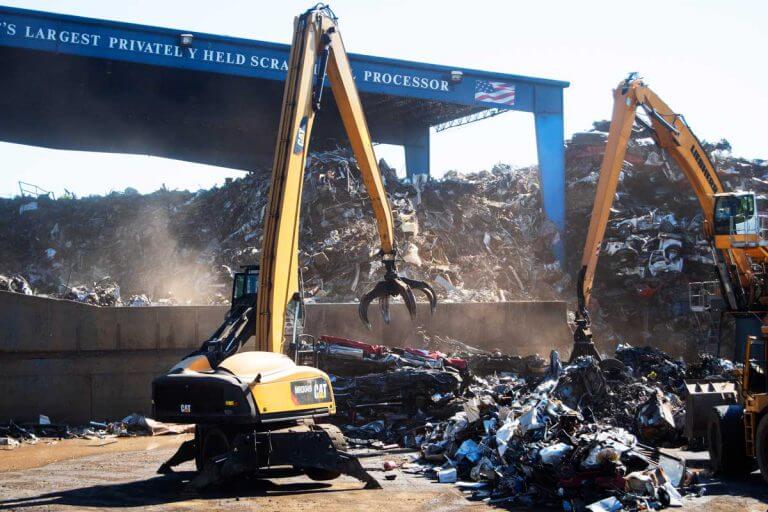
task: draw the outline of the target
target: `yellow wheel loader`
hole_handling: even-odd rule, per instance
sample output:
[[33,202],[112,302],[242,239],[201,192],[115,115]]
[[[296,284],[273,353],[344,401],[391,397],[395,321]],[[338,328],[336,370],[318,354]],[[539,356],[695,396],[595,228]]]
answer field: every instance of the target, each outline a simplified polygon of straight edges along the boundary
[[[311,478],[325,481],[346,473],[366,483],[366,487],[378,487],[378,483],[364,471],[358,460],[345,452],[344,439],[337,428],[319,422],[335,412],[333,390],[328,375],[313,366],[301,365],[286,355],[285,336],[286,319],[293,319],[294,332],[299,327],[302,305],[298,259],[300,209],[304,171],[315,113],[320,109],[327,77],[372,205],[381,242],[380,252],[385,270],[384,280],[361,298],[359,313],[366,325],[368,304],[378,298],[387,323],[389,297],[401,297],[414,319],[416,306],[413,289],[424,292],[433,312],[436,304],[435,292],[428,284],[398,276],[392,216],[353,76],[333,12],[321,3],[296,18],[284,94],[264,229],[260,266],[247,267],[235,276],[231,307],[221,327],[198,349],[153,382],[153,409],[156,420],[196,424],[195,440],[186,443],[159,471],[165,472],[178,463],[194,458],[200,473],[196,483],[204,485],[226,478],[277,466],[288,466],[306,473]],[[302,351],[300,338],[294,335],[290,345],[298,361]],[[257,351],[240,351],[253,337]]]
[[[768,326],[764,326],[761,337],[749,336],[745,347],[744,366],[737,391],[738,403],[718,405],[710,409],[707,424],[707,440],[712,468],[717,473],[740,475],[753,471],[756,463],[764,480],[768,483],[768,413],[768,381],[766,374],[768,355]],[[696,408],[689,413],[701,415],[706,412]]]

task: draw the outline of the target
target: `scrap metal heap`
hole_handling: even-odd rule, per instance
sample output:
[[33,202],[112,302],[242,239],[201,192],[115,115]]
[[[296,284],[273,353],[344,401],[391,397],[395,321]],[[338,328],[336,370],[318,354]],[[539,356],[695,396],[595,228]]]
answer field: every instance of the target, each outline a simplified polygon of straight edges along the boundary
[[183,425],[163,423],[136,413],[132,413],[121,420],[110,422],[91,421],[88,425],[71,425],[53,422],[46,415],[40,415],[38,423],[17,423],[12,420],[7,423],[0,423],[0,450],[11,450],[17,448],[23,444],[36,444],[42,440],[50,443],[54,440],[67,439],[111,439],[119,437],[149,436],[194,433],[194,425]]
[[[657,507],[676,503],[682,491],[696,489],[694,478],[679,460],[659,452],[659,447],[696,443],[684,437],[686,379],[732,378],[739,366],[711,356],[689,357],[704,352],[691,341],[717,339],[714,315],[688,313],[688,282],[714,280],[714,264],[701,237],[701,216],[685,217],[695,200],[674,162],[668,162],[641,130],[630,142],[603,250],[604,260],[590,310],[601,334],[597,344],[624,365],[600,365],[589,356],[564,365],[555,351],[548,358],[512,356],[479,350],[454,339],[426,336],[419,348],[393,348],[323,335],[317,344],[319,365],[332,376],[341,425],[350,443],[379,448],[395,444],[418,450],[422,456],[403,469],[427,474],[495,503],[557,504],[576,509],[600,500],[602,509]],[[163,190],[143,196],[131,191],[81,199],[37,200],[33,209],[25,197],[0,202],[0,262],[30,278],[0,276],[0,289],[29,294],[34,290],[104,306],[220,302],[234,267],[258,261],[269,179],[255,172],[217,188],[195,192]],[[549,250],[559,235],[542,211],[536,168],[497,166],[490,171],[463,175],[450,171],[440,180],[406,183],[384,164],[380,165],[395,215],[402,275],[436,283],[439,299],[448,302],[570,298],[571,280],[585,232],[605,145],[607,123],[596,123],[594,131],[576,134],[566,148],[568,229],[564,236],[569,258],[563,270]],[[378,238],[355,162],[345,150],[313,154],[305,180],[301,262],[308,300],[335,301],[359,298],[375,281],[382,263],[369,250]],[[768,193],[768,164],[730,157],[727,142],[709,147],[726,187]],[[674,355],[655,348],[629,346],[650,342]],[[677,359],[682,354],[697,362],[688,366]],[[93,282],[93,286],[70,286],[70,282]]]
[[26,279],[21,275],[17,274],[15,275],[7,276],[0,274],[0,291],[6,291],[28,295],[32,295],[33,291]]
[[[735,370],[729,362],[708,357],[689,367],[654,348],[619,346],[615,357],[626,365],[603,370],[592,357],[584,357],[565,367],[555,351],[548,361],[535,356],[524,358],[464,349],[447,356],[425,340],[426,349],[398,349],[327,336],[320,343],[321,363],[332,374],[339,412],[337,419],[350,444],[382,449],[404,446],[419,451],[419,456],[399,465],[402,470],[455,484],[474,498],[497,504],[537,506],[562,506],[566,510],[581,510],[588,505],[605,499],[606,510],[618,510],[621,503],[626,510],[653,509],[680,503],[681,494],[700,492],[695,475],[685,467],[685,462],[658,448],[684,445],[689,440],[684,439],[686,377],[727,377]],[[361,367],[371,373],[359,375]]]
[[[145,294],[156,302],[170,293],[180,303],[218,303],[231,278],[229,269],[258,260],[268,185],[265,174],[253,173],[220,187],[195,193],[163,190],[141,196],[130,191],[80,199],[37,200],[38,209],[18,213],[25,199],[0,200],[0,209],[18,222],[0,226],[0,260],[28,276],[33,287],[45,293],[64,295],[61,291],[67,283],[99,282],[108,270],[124,296]],[[499,165],[491,171],[464,175],[449,173],[442,179],[413,186],[397,179],[395,172],[381,163],[395,214],[401,272],[410,278],[434,280],[439,298],[444,301],[496,301],[508,299],[556,299],[567,280],[549,251],[557,232],[542,214],[536,168],[515,169]],[[381,264],[369,248],[375,245],[376,229],[370,218],[364,187],[354,160],[348,152],[340,150],[312,155],[304,185],[301,258],[308,297],[322,302],[357,299],[375,283]],[[212,217],[211,210],[223,213]]]
[[[232,269],[258,260],[269,179],[258,171],[213,189],[194,192],[161,190],[144,196],[131,189],[103,197],[36,199],[30,209],[30,198],[0,199],[0,258],[6,270],[23,274],[34,291],[105,305],[194,304],[225,303]],[[593,131],[575,134],[566,147],[567,230],[563,235],[568,259],[564,270],[555,260],[550,249],[558,235],[542,211],[537,169],[499,165],[489,171],[467,174],[447,172],[442,179],[413,184],[398,179],[393,169],[381,164],[396,221],[400,270],[405,276],[432,282],[441,302],[570,299],[578,252],[583,243],[609,123],[601,122]],[[630,142],[607,235],[591,311],[599,349],[610,352],[620,343],[660,343],[672,355],[694,356],[703,339],[711,351],[720,333],[712,315],[688,312],[688,283],[716,279],[711,258],[700,236],[701,216],[686,217],[696,202],[674,162],[667,161],[643,131],[637,131]],[[346,150],[312,154],[304,188],[301,261],[308,298],[317,301],[346,301],[358,299],[373,285],[381,264],[370,250],[376,235],[355,161]],[[726,188],[768,193],[768,163],[731,157],[726,141],[708,146]],[[123,299],[91,300],[105,274],[114,278]],[[94,283],[83,290],[78,283]]]

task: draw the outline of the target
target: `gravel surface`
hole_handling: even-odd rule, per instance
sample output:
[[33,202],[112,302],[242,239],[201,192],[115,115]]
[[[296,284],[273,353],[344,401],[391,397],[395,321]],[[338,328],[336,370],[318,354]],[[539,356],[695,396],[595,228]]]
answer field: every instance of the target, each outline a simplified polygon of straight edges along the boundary
[[[8,452],[0,452],[0,510],[51,511],[94,509],[140,508],[145,511],[212,510],[306,511],[315,510],[354,511],[358,510],[395,512],[412,510],[449,511],[486,511],[495,509],[485,504],[469,502],[453,485],[437,484],[425,478],[395,470],[396,478],[388,481],[383,476],[381,456],[363,459],[363,465],[383,484],[384,490],[363,490],[360,483],[348,477],[342,477],[329,483],[312,481],[304,477],[293,477],[243,481],[211,494],[200,495],[187,484],[195,469],[191,463],[180,466],[177,474],[169,476],[155,475],[156,468],[173,453],[176,447],[186,436],[120,439],[115,442],[76,440],[22,447]],[[704,498],[686,499],[683,510],[732,511],[765,511],[768,503],[768,489],[756,473],[742,482],[713,482]],[[404,460],[403,454],[386,458]]]

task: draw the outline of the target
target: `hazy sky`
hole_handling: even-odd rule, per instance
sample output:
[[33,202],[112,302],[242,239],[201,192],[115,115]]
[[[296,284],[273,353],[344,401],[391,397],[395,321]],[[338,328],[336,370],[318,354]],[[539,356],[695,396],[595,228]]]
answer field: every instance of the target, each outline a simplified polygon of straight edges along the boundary
[[[636,2],[596,1],[487,1],[429,0],[409,1],[335,0],[330,3],[339,18],[347,49],[352,52],[571,81],[571,87],[565,91],[565,135],[591,127],[591,121],[610,117],[612,88],[630,71],[637,71],[676,111],[683,113],[699,137],[711,140],[724,137],[730,140],[735,154],[751,158],[768,158],[764,124],[768,116],[768,68],[763,57],[768,44],[768,1],[669,0]],[[65,187],[78,194],[103,193],[131,186],[143,192],[154,190],[164,183],[170,188],[208,188],[236,171],[150,157],[55,151],[0,143],[0,197],[16,194],[18,179],[61,193]],[[310,6],[311,1],[283,0],[229,0],[216,2],[195,0],[4,0],[4,5],[278,42],[289,42],[293,17]],[[497,162],[528,164],[536,161],[533,121],[531,114],[515,112],[432,136],[432,166],[435,176],[449,169],[472,170],[487,168]],[[404,165],[401,149],[381,146],[376,151],[397,167]]]

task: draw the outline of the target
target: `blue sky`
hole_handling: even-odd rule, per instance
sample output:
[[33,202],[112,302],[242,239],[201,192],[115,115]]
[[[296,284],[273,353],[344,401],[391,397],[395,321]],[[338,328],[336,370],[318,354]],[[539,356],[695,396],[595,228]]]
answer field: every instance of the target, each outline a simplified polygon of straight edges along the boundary
[[[565,97],[566,135],[589,128],[593,120],[610,117],[612,88],[630,71],[638,71],[671,106],[684,115],[699,137],[712,140],[722,137],[730,139],[735,154],[751,158],[768,158],[764,123],[768,116],[768,69],[762,56],[768,46],[768,2],[691,0],[628,2],[602,1],[488,1],[481,3],[451,0],[389,1],[337,0],[330,3],[338,15],[347,50],[360,53],[571,81]],[[0,143],[3,170],[0,174],[0,197],[16,194],[19,180],[31,182],[60,194],[65,188],[82,195],[134,187],[145,193],[160,187],[197,189],[222,182],[224,177],[241,175],[235,171],[151,157],[57,151]],[[4,5],[280,42],[289,42],[293,17],[311,5],[308,1],[231,0],[219,2],[192,0],[123,0],[117,3],[100,0],[4,0]],[[437,176],[450,169],[469,171],[488,168],[498,161],[522,165],[536,162],[532,116],[517,112],[432,135],[432,169]],[[377,152],[398,167],[403,166],[400,148],[377,147]]]

